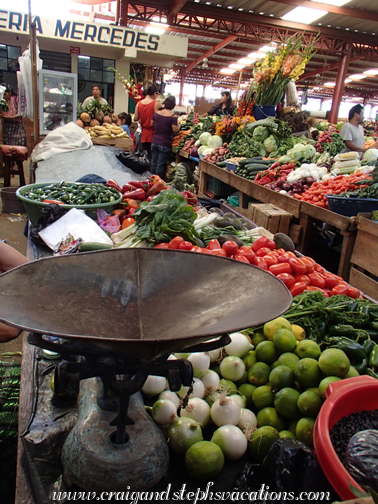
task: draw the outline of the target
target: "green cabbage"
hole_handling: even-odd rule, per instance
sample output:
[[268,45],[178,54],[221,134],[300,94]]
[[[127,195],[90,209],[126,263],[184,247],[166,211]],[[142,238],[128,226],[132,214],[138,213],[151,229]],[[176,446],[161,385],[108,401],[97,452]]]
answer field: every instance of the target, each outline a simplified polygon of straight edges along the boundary
[[211,154],[213,151],[213,149],[209,147],[206,147],[204,151],[203,150],[203,155],[205,156]]
[[274,151],[278,148],[277,143],[275,137],[272,135],[271,135],[265,139],[264,142],[264,146],[265,150],[269,153]]
[[291,157],[289,158],[295,159],[299,161],[311,161],[315,155],[316,151],[314,147],[310,144],[306,144],[298,143],[291,149],[287,152],[287,155]]
[[269,133],[266,127],[262,126],[258,126],[258,127],[254,129],[253,133],[253,137],[255,140],[263,142],[269,135]]
[[207,132],[205,132],[201,134],[199,138],[200,141],[202,146],[207,146],[207,143],[210,137],[211,137],[211,133]]
[[207,143],[208,147],[214,149],[218,147],[222,147],[223,146],[223,142],[221,137],[216,135],[212,136],[210,136]]
[[371,149],[366,150],[363,155],[362,160],[365,161],[370,162],[374,162],[378,160],[378,149],[371,148]]
[[203,145],[199,147],[198,150],[198,154],[199,156],[203,155],[205,150],[208,149],[207,145]]

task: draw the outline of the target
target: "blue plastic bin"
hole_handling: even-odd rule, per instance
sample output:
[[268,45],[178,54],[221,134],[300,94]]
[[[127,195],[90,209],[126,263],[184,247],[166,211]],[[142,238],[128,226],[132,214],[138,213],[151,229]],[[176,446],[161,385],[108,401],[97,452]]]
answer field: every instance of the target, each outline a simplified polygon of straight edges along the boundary
[[359,198],[347,197],[332,195],[327,195],[328,205],[330,211],[349,217],[351,216],[355,216],[359,213],[369,213],[375,210],[378,210],[378,199]]

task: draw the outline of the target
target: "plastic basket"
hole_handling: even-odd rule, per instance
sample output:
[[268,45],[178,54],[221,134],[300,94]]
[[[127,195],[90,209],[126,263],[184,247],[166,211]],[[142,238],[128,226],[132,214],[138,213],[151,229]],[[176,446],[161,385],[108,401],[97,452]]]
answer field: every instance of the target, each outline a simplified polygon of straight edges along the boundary
[[328,205],[330,211],[349,217],[351,216],[355,216],[359,213],[369,213],[373,211],[378,209],[378,199],[359,198],[355,198],[345,197],[333,195],[327,195]]
[[19,200],[16,195],[17,187],[5,187],[1,189],[2,207],[2,211],[5,213],[25,213],[25,209],[22,201]]
[[[16,195],[22,202],[29,219],[32,224],[36,223],[41,214],[42,209],[49,204],[31,200],[25,197],[24,194],[31,189],[36,189],[50,185],[52,183],[40,183],[38,184],[32,184],[21,187],[17,190]],[[122,202],[122,194],[119,192],[119,198],[112,202],[99,204],[81,205],[69,205],[63,204],[59,206],[64,209],[69,210],[73,208],[83,209],[88,216],[95,220],[97,216],[97,209],[101,208],[110,213],[112,211],[116,208],[118,204]],[[78,187],[82,186],[86,186],[89,184],[77,184]]]
[[226,161],[225,163],[226,165],[226,170],[229,172],[234,171],[235,173],[238,167],[238,164],[234,163],[230,163]]

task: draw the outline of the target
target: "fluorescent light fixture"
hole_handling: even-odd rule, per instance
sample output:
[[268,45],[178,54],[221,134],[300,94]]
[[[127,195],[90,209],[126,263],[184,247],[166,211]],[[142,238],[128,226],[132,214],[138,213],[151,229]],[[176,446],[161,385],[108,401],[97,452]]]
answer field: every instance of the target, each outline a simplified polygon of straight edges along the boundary
[[153,34],[160,35],[164,33],[167,27],[161,24],[162,23],[151,22],[150,24],[146,26],[144,30],[145,32]]
[[152,19],[152,23],[156,23],[158,24],[163,23],[167,23],[167,19],[165,18],[160,18],[157,16],[153,16]]
[[347,83],[352,82],[352,79],[348,78],[346,79],[345,79],[344,83]]
[[265,53],[258,51],[254,51],[256,52],[249,53],[247,56],[248,59],[252,59],[254,60],[258,59],[263,58],[265,57]]
[[236,72],[236,70],[234,69],[228,68],[224,68],[220,70],[220,73],[227,74],[232,74]]
[[320,18],[329,12],[325,10],[314,9],[306,7],[297,7],[292,10],[283,16],[282,17],[283,20],[303,23],[304,21],[309,24]]
[[268,45],[262,46],[259,50],[259,51],[264,53],[274,51],[276,47],[276,45],[274,42],[272,45]]
[[230,63],[229,68],[230,68],[238,70],[242,70],[245,66],[246,65],[235,63],[231,64]]
[[247,58],[243,58],[239,59],[237,63],[241,64],[245,66],[247,66],[252,65],[255,60],[254,60]]
[[344,5],[350,1],[351,0],[310,0],[320,3],[322,3],[339,7]]
[[360,80],[368,77],[366,76],[368,75],[360,74],[354,74],[349,76],[349,78],[352,80]]
[[328,82],[324,83],[324,86],[327,87],[335,87],[336,85],[336,83],[334,82]]
[[368,70],[364,72],[363,73],[369,76],[371,76],[378,75],[378,69],[372,69]]

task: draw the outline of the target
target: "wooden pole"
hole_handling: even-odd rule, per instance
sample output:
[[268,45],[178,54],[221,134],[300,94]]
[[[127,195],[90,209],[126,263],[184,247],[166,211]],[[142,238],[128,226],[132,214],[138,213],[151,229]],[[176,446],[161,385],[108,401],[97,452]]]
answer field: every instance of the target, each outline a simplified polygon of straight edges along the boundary
[[240,89],[241,82],[242,76],[242,72],[240,72],[239,75],[238,83],[237,88],[235,102],[236,107],[238,103],[238,96]]
[[29,29],[30,45],[31,67],[32,86],[33,102],[33,124],[34,142],[33,149],[39,142],[39,125],[38,102],[38,83],[37,60],[37,47],[36,24],[32,22],[31,4],[31,0],[28,0],[29,16]]

